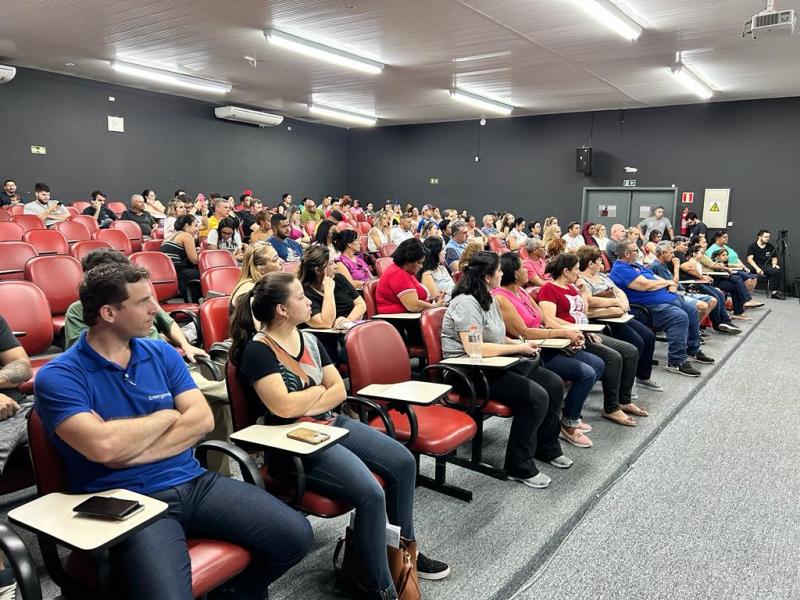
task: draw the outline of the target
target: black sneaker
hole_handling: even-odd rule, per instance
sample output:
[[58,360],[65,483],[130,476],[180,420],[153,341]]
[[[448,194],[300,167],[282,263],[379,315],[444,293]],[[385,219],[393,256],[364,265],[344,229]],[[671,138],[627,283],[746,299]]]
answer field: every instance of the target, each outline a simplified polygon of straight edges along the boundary
[[716,330],[722,333],[733,335],[741,334],[743,330],[729,323],[720,323]]
[[704,364],[711,364],[715,363],[715,359],[712,358],[706,355],[700,350],[694,355],[689,355],[689,360]]
[[785,296],[783,292],[777,291],[775,291],[771,293],[771,298],[774,299],[781,300],[785,300]]
[[419,579],[436,580],[446,578],[450,573],[450,568],[446,563],[429,558],[420,552],[418,552],[417,561],[417,570]]
[[680,365],[668,365],[665,370],[686,376],[693,377],[698,377],[702,374],[690,365],[688,361],[686,361]]

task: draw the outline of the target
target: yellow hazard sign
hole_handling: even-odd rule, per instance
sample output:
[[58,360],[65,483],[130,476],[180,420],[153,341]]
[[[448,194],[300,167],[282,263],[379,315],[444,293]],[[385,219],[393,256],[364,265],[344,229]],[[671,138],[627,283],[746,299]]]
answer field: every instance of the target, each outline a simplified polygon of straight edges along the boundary
[[709,212],[718,212],[721,210],[716,202],[712,204],[713,205],[709,208]]

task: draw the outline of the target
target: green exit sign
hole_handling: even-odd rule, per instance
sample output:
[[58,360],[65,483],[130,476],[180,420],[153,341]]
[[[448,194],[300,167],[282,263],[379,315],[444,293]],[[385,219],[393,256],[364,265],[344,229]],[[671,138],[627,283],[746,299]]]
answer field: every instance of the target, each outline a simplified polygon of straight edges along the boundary
[[436,177],[431,177],[430,180],[430,184],[434,185],[438,185],[439,183],[439,179]]
[[34,154],[42,154],[42,155],[46,154],[46,147],[42,146],[31,146],[31,153]]

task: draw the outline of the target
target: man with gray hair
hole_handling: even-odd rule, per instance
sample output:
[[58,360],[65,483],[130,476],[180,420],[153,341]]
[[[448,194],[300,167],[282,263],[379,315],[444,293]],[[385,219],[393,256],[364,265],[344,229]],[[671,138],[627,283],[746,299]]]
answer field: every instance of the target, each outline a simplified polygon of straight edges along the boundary
[[[673,242],[663,241],[657,244],[654,251],[656,258],[650,266],[651,270],[661,278],[671,280],[677,285],[679,293],[683,293],[683,300],[694,307],[698,312],[700,323],[716,308],[717,301],[715,297],[704,293],[689,293],[680,282],[680,259],[674,256]],[[701,331],[699,336],[704,337]]]
[[458,219],[450,223],[451,237],[445,248],[445,263],[450,266],[452,270],[457,270],[457,264],[466,246],[467,240],[467,224],[462,220]]
[[142,195],[138,194],[132,194],[130,201],[130,208],[124,211],[120,218],[122,220],[127,220],[136,222],[140,227],[144,237],[150,237],[153,229],[157,228],[157,223],[153,216],[145,210],[145,201]]
[[666,332],[668,344],[668,363],[667,370],[689,377],[699,377],[701,373],[689,363],[689,358],[701,363],[713,363],[714,359],[707,357],[700,349],[699,324],[697,311],[685,303],[677,293],[677,285],[671,280],[661,279],[644,266],[636,262],[637,250],[635,244],[629,240],[620,240],[617,245],[617,258],[609,275],[613,282],[624,291],[631,304],[638,304],[646,307],[649,311],[653,327]]
[[525,243],[525,248],[528,254],[528,259],[523,260],[523,265],[528,273],[528,283],[532,285],[542,287],[547,281],[553,278],[545,272],[547,264],[545,257],[546,252],[544,242],[538,238],[528,238]]

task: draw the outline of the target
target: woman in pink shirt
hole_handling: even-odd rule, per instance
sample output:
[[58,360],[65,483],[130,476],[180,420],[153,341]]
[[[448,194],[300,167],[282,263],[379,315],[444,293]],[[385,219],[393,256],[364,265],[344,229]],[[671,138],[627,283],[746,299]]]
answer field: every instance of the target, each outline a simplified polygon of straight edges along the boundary
[[346,229],[342,231],[336,231],[333,235],[333,246],[340,254],[336,261],[336,270],[349,280],[352,285],[357,289],[362,289],[365,282],[375,277],[366,262],[358,254],[361,247],[358,234],[355,230],[350,229]]

